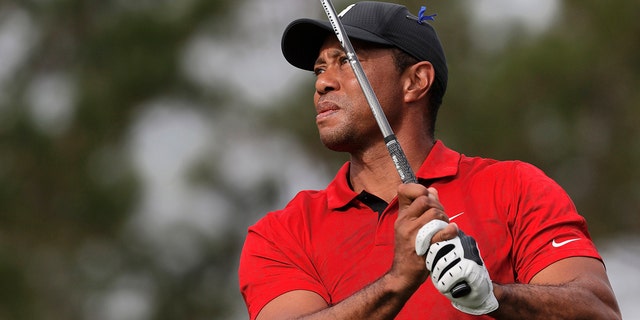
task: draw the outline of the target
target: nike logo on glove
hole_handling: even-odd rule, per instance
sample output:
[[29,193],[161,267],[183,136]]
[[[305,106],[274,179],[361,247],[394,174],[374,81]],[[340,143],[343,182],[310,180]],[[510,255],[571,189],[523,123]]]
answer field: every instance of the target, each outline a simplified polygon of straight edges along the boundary
[[556,242],[555,238],[552,242],[552,246],[555,248],[558,248],[563,246],[569,243],[580,240],[580,238],[573,238],[575,239],[571,239],[560,242]]

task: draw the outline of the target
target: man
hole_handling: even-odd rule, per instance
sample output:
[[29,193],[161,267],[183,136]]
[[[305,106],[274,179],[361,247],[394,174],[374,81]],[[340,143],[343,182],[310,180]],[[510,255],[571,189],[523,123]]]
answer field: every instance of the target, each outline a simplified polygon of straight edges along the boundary
[[[367,76],[419,182],[415,184],[402,184],[364,96],[345,54],[327,22],[305,19],[293,21],[284,32],[282,46],[285,57],[292,65],[316,73],[314,101],[317,113],[316,122],[322,143],[331,150],[350,153],[350,158],[325,190],[300,192],[284,209],[270,213],[249,229],[240,262],[239,274],[240,288],[252,319],[470,319],[478,317],[508,319],[620,319],[620,313],[601,259],[589,236],[585,223],[564,191],[541,171],[526,163],[467,157],[448,148],[434,137],[435,118],[447,84],[447,70],[444,53],[434,29],[420,17],[412,16],[404,6],[379,2],[361,2],[347,8],[340,16]],[[452,287],[464,282],[471,292],[453,293]]]

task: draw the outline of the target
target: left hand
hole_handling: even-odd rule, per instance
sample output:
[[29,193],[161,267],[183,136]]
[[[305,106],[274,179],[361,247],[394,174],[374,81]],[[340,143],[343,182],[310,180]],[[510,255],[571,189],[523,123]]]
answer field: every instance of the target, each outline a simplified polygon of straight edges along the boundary
[[[452,302],[453,306],[463,312],[475,315],[480,315],[489,313],[498,309],[498,302],[493,292],[493,285],[485,265],[481,257],[475,239],[458,230],[459,236],[453,239],[434,243],[429,246],[426,259],[427,268],[431,273],[431,277],[435,287]],[[468,294],[460,297],[454,297],[451,293],[452,288],[464,281],[471,289]]]

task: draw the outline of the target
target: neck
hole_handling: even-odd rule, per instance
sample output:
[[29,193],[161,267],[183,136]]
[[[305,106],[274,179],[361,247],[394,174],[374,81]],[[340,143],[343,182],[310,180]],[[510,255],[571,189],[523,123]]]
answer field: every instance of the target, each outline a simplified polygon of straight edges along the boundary
[[[396,168],[383,141],[379,143],[363,152],[357,154],[351,153],[350,180],[355,192],[359,193],[365,190],[369,193],[373,194],[389,203],[394,199],[397,194],[397,186],[402,183]],[[410,165],[414,172],[419,168],[426,158],[434,143],[433,139],[398,139]]]

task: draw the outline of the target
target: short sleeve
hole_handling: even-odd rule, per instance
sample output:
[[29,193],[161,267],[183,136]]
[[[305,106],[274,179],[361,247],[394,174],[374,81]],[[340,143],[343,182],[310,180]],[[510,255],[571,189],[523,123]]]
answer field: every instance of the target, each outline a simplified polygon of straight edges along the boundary
[[527,163],[517,162],[515,168],[514,197],[510,221],[514,244],[514,264],[519,282],[527,283],[540,271],[551,264],[565,258],[580,256],[591,257],[602,260],[588,232],[586,220],[578,213],[574,204],[565,191],[554,181],[537,168]]
[[239,272],[239,285],[249,313],[250,319],[254,319],[265,305],[275,298],[287,292],[295,290],[308,290],[319,294],[328,302],[329,296],[316,273],[314,267],[305,250],[305,244],[300,240],[299,233],[295,238],[290,231],[303,232],[300,226],[288,225],[288,221],[296,221],[292,219],[283,219],[282,215],[286,212],[275,212],[267,215],[255,225],[249,228],[240,259]]

